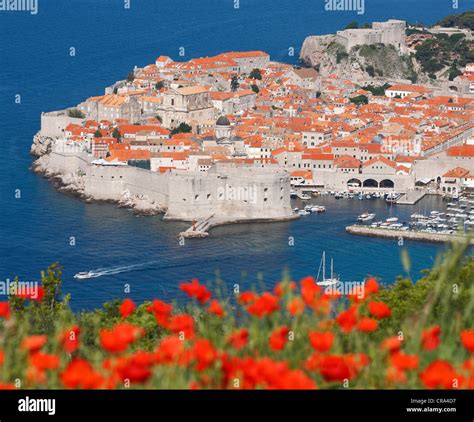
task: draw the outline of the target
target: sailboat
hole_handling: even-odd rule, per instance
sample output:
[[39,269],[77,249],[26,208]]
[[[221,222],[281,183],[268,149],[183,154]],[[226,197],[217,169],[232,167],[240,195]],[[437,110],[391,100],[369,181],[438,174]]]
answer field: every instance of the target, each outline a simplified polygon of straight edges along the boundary
[[[338,283],[339,282],[339,278],[338,277],[334,277],[333,270],[333,260],[331,257],[331,273],[330,278],[326,278],[325,265],[325,250],[323,253],[321,262],[318,271],[317,280],[318,280],[316,284],[320,286],[330,286]],[[321,269],[322,266],[322,279],[323,280],[319,281],[319,277]]]

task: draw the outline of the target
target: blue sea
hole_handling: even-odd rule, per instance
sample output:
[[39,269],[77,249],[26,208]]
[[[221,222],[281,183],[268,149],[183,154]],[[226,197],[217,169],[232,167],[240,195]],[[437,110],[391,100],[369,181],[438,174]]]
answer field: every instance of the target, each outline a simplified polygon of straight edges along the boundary
[[[29,170],[32,160],[29,150],[33,135],[39,130],[40,113],[75,105],[87,97],[102,94],[105,86],[125,77],[134,65],[143,66],[162,54],[181,60],[233,50],[263,50],[269,52],[274,60],[297,63],[299,49],[305,37],[314,34],[333,33],[354,19],[361,23],[396,18],[432,24],[446,15],[467,10],[470,2],[459,0],[459,9],[453,9],[451,0],[365,0],[365,15],[354,12],[325,12],[323,0],[240,0],[238,10],[233,0],[131,0],[129,10],[124,0],[39,0],[39,14],[0,11],[0,282],[17,276],[26,281],[35,281],[51,262],[60,262],[64,267],[64,292],[71,293],[75,310],[99,307],[104,301],[125,297],[124,284],[130,285],[130,296],[138,301],[159,297],[169,300],[183,300],[177,284],[194,276],[209,283],[219,279],[229,288],[237,282],[246,287],[261,283],[270,288],[287,271],[293,279],[316,273],[322,252],[334,258],[335,270],[343,280],[360,280],[370,273],[390,284],[400,274],[405,275],[400,259],[401,248],[396,241],[350,236],[343,230],[360,212],[375,210],[378,218],[395,214],[404,220],[412,211],[438,209],[442,205],[438,199],[428,198],[415,207],[387,207],[383,201],[335,200],[329,197],[312,201],[327,206],[327,214],[310,216],[288,223],[240,225],[215,228],[208,239],[188,241],[181,246],[176,235],[188,225],[161,221],[161,217],[137,217],[129,211],[106,204],[87,204],[56,191],[51,183]],[[405,244],[411,258],[411,275],[415,280],[423,269],[431,266],[443,246],[414,242]],[[109,275],[81,281],[73,279],[75,272],[111,268]],[[185,56],[179,57],[179,48],[184,48]]]

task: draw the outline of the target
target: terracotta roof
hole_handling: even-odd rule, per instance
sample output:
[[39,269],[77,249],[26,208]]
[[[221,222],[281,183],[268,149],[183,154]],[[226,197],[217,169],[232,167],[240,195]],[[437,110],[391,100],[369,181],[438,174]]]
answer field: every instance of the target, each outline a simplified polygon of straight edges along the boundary
[[467,176],[470,172],[469,170],[461,167],[457,167],[447,171],[444,175],[443,173],[443,177],[456,178],[461,178]]
[[447,155],[453,157],[474,157],[474,145],[464,145],[460,146],[456,146],[450,147],[447,151]]

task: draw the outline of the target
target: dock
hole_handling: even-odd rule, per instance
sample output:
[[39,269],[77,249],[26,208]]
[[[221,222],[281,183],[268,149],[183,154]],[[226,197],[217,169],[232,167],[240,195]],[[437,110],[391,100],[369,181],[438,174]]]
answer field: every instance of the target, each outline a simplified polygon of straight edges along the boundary
[[401,194],[403,195],[396,201],[396,204],[401,205],[413,205],[417,203],[419,201],[426,195],[426,192],[422,190],[408,190],[405,194]]
[[186,231],[179,233],[179,237],[188,238],[203,238],[209,235],[208,231],[213,225],[212,221],[213,215],[208,217],[194,222]]
[[237,218],[231,219],[212,215],[193,222],[191,226],[185,231],[179,233],[178,237],[183,238],[205,238],[209,236],[209,230],[218,226],[234,224],[257,223],[284,222],[292,221],[300,218],[298,214],[292,214],[284,217],[268,218],[265,219],[257,218],[250,219],[246,218]]
[[[468,238],[465,236],[457,234],[447,234],[429,233],[417,231],[406,231],[394,229],[375,228],[361,225],[353,225],[346,227],[346,232],[355,235],[359,235],[385,238],[389,239],[422,241],[426,242],[445,243],[456,241],[464,242]],[[470,237],[469,242],[470,245],[474,245],[474,239]]]

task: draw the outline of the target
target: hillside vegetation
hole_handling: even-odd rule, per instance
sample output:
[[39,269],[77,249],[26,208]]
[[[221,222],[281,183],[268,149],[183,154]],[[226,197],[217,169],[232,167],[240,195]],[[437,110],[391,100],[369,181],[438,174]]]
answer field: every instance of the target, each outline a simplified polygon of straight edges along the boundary
[[469,11],[459,14],[455,14],[449,15],[444,18],[435,24],[444,27],[452,27],[467,28],[474,31],[474,11]]
[[[100,310],[75,314],[69,308],[69,297],[61,295],[61,267],[53,264],[43,276],[40,294],[33,296],[10,296],[9,302],[0,302],[0,388],[88,388],[252,389],[257,388],[286,389],[343,388],[474,388],[474,262],[466,256],[466,245],[456,245],[416,284],[402,277],[391,288],[382,288],[373,276],[365,281],[365,290],[342,297],[339,293],[323,291],[310,276],[295,283],[289,279],[277,284],[272,291],[256,291],[235,292],[225,296],[214,296],[210,289],[196,280],[180,284],[180,289],[189,297],[190,303],[183,307],[157,300],[136,306],[131,299],[107,304]],[[403,260],[406,271],[410,271],[409,260],[405,252]],[[215,289],[222,291],[222,284]]]

